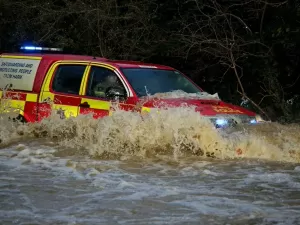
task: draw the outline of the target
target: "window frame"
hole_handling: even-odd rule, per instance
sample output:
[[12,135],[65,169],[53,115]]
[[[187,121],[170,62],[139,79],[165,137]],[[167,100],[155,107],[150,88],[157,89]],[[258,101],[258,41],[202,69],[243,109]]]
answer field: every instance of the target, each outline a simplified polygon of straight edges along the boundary
[[[87,62],[66,61],[65,61],[61,62],[59,62],[55,63],[54,68],[52,68],[51,75],[51,79],[49,85],[49,91],[54,94],[61,95],[80,96],[81,91],[84,83],[84,79],[86,74],[88,71],[88,67],[89,63]],[[85,67],[81,80],[81,81],[78,94],[70,93],[60,92],[53,90],[53,84],[56,77],[57,71],[58,70],[60,66],[83,66]]]
[[88,66],[89,68],[85,75],[86,76],[84,80],[84,86],[81,95],[85,98],[89,98],[98,100],[111,101],[111,100],[105,97],[100,97],[87,95],[89,87],[88,86],[89,83],[91,78],[91,71],[93,67],[103,68],[109,70],[118,77],[119,80],[123,86],[126,94],[125,101],[130,97],[132,97],[132,92],[128,85],[126,80],[124,78],[119,72],[116,68],[110,65],[101,63],[93,63]]

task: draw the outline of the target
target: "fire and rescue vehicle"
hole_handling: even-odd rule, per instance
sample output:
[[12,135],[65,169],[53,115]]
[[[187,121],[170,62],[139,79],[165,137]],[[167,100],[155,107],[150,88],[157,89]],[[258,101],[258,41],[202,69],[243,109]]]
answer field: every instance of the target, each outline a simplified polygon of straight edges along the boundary
[[140,112],[148,112],[154,109],[158,110],[162,107],[174,107],[191,106],[202,115],[210,118],[217,127],[222,127],[231,124],[247,123],[252,124],[263,121],[259,115],[244,108],[221,101],[217,95],[211,95],[204,91],[185,75],[181,72],[168,66],[131,61],[120,61],[90,56],[76,55],[57,53],[61,49],[30,46],[22,46],[22,52],[14,53],[0,53],[0,100],[7,102],[19,114],[18,118],[28,122],[38,122],[50,115],[53,109],[61,113],[62,118],[76,117],[81,114],[92,113],[95,119],[110,115],[113,110],[112,105],[117,105],[122,110]]

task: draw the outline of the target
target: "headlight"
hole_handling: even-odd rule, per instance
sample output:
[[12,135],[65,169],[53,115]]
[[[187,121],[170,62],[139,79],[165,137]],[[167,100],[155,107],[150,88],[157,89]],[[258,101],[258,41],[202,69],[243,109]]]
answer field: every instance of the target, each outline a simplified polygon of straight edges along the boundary
[[265,122],[265,120],[258,114],[254,116],[242,115],[235,115],[231,116],[225,115],[224,117],[214,118],[210,118],[211,122],[215,125],[216,128],[223,128],[234,127],[239,125],[248,124],[257,124],[261,122]]
[[215,124],[222,127],[222,126],[226,126],[228,124],[228,120],[224,119],[217,119],[215,122]]
[[229,119],[221,118],[215,118],[211,119],[211,120],[213,124],[214,124],[216,128],[225,128],[230,126],[231,122]]

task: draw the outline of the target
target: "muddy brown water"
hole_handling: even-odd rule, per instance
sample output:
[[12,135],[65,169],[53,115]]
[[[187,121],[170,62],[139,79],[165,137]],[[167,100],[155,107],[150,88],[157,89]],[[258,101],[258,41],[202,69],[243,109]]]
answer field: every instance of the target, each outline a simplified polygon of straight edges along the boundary
[[0,117],[0,224],[133,224],[300,224],[300,127],[296,125],[283,125],[275,123],[269,123],[252,126],[244,126],[229,130],[217,130],[212,127],[209,121],[189,109],[168,109],[158,113],[153,113],[143,118],[139,115],[128,112],[116,111],[112,117],[95,120],[88,116],[81,116],[72,119],[62,120],[55,115],[37,124],[18,124],[9,122],[3,113]]

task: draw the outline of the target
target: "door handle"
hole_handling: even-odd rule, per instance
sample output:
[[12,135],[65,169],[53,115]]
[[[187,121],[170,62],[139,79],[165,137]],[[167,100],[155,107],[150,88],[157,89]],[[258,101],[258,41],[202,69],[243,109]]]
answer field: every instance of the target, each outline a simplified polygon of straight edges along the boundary
[[79,105],[79,107],[88,108],[91,106],[86,102],[82,103]]

